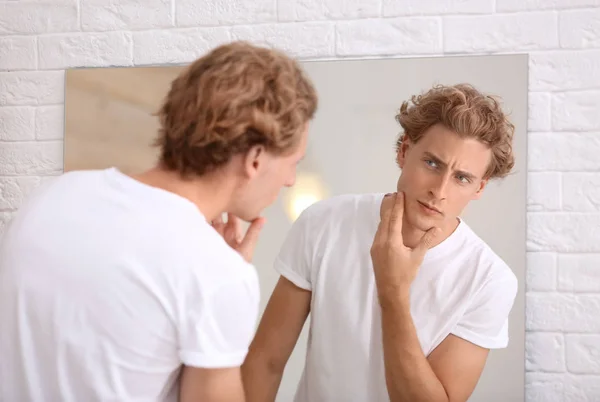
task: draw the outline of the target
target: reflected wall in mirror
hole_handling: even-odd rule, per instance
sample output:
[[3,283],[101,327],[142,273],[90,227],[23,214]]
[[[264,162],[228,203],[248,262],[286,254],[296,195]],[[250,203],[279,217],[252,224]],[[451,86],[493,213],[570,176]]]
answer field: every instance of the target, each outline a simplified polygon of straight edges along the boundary
[[[273,268],[273,262],[293,222],[304,209],[319,200],[346,193],[385,193],[395,191],[399,170],[395,160],[395,144],[400,128],[394,117],[403,101],[438,84],[470,83],[482,91],[499,96],[516,127],[514,140],[515,168],[507,178],[490,182],[480,200],[471,202],[462,215],[464,220],[511,268],[519,282],[518,293],[509,318],[509,347],[491,352],[480,380],[470,400],[479,402],[506,401],[516,402],[524,400],[525,345],[524,304],[526,254],[526,145],[528,60],[526,55],[497,55],[492,56],[359,60],[303,61],[303,66],[315,84],[319,97],[319,109],[311,127],[306,157],[299,167],[296,186],[283,191],[277,201],[263,213],[268,222],[257,245],[254,260],[260,279],[263,310],[279,275]],[[153,115],[168,90],[171,80],[182,70],[182,66],[156,67],[83,69],[69,70],[66,76],[65,171],[117,167],[128,174],[150,167],[155,161],[157,150],[150,148],[159,124]],[[303,370],[310,323],[310,317],[287,365],[277,398],[278,402],[292,401]]]

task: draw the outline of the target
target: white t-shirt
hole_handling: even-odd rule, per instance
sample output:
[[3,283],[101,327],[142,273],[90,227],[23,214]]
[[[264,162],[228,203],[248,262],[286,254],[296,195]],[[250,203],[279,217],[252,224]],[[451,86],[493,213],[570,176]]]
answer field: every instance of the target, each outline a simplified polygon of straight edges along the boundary
[[[371,245],[380,220],[380,207],[383,194],[337,196],[313,205],[305,210],[293,226],[275,262],[275,267],[279,273],[300,287],[312,291],[310,329],[305,366],[295,398],[295,402],[326,402],[333,401],[356,402],[378,402],[389,401],[385,380],[380,313],[370,254]],[[428,251],[411,287],[411,312],[423,352],[427,355],[442,342],[447,335],[453,334],[485,348],[504,348],[508,342],[508,318],[517,290],[517,277],[502,260],[462,221],[450,237]]]
[[143,184],[114,169],[66,173],[35,191],[10,224],[0,244],[0,401],[86,401],[177,401],[178,377],[181,364],[209,368],[239,366],[244,360],[254,332],[259,310],[259,289],[257,271],[223,241],[193,203],[175,194]]

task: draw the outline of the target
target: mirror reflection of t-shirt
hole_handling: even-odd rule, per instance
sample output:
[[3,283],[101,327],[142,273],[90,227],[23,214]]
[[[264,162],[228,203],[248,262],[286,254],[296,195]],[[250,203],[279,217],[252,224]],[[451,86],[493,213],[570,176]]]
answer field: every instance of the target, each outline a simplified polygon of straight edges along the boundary
[[[312,291],[309,342],[304,370],[294,402],[338,401],[353,402],[372,402],[389,401],[385,383],[380,314],[370,254],[370,249],[380,218],[379,214],[383,194],[337,196],[313,205],[304,211],[292,227],[275,262],[275,267],[278,272],[299,287]],[[505,348],[508,343],[508,316],[514,302],[518,286],[516,277],[509,267],[461,220],[456,230],[444,241],[428,251],[411,287],[411,312],[423,352],[428,356],[450,333],[485,348]]]
[[259,310],[259,288],[256,270],[227,245],[191,202],[172,193],[142,184],[114,169],[68,172],[37,189],[19,210],[0,243],[0,401],[176,401],[178,397],[177,375],[182,364],[208,368],[239,366],[243,361],[254,332]]

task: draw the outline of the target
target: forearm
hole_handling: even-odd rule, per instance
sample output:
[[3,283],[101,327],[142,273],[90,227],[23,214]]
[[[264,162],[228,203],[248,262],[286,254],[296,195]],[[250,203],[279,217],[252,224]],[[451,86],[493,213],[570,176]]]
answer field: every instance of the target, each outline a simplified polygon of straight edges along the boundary
[[421,348],[410,312],[410,305],[408,291],[380,297],[380,302],[382,314],[382,328],[384,359],[386,380],[389,395],[392,402],[402,402],[406,401],[415,402],[425,401],[430,402],[449,402],[445,389],[435,374]]
[[280,385],[283,374],[283,369],[280,370],[267,362],[254,357],[251,353],[246,360],[242,368],[242,376],[245,390],[246,402],[274,402],[276,398],[277,392]]

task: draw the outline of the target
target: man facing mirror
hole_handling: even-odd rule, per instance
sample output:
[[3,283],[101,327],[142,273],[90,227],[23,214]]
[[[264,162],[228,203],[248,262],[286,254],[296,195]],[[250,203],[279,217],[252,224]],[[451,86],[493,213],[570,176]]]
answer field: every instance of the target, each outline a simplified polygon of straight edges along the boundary
[[[239,402],[245,400],[240,368],[255,330],[259,311],[258,275],[250,262],[259,231],[264,222],[259,214],[276,198],[281,187],[294,185],[296,166],[305,153],[309,125],[317,106],[316,92],[296,61],[278,51],[236,42],[217,47],[191,64],[174,80],[159,113],[159,164],[138,174],[126,174],[117,167],[68,172],[37,189],[25,201],[10,224],[0,244],[0,401],[124,401]],[[252,223],[243,237],[239,218]],[[225,212],[231,213],[226,224],[219,217]]]
[[306,209],[293,225],[275,261],[275,267],[281,276],[268,302],[242,371],[249,402],[274,402],[285,367],[307,318],[311,314],[305,367],[295,397],[295,402],[355,401],[372,402],[466,401],[472,393],[482,372],[490,349],[507,347],[508,341],[508,319],[518,288],[516,277],[507,265],[459,216],[469,202],[480,198],[489,180],[504,178],[514,166],[512,143],[514,128],[495,98],[482,93],[469,84],[436,87],[403,103],[396,118],[403,131],[397,142],[396,160],[401,171],[394,194],[340,195],[317,203]]

